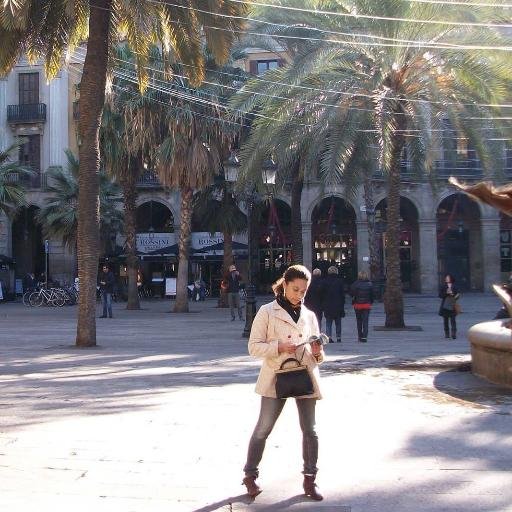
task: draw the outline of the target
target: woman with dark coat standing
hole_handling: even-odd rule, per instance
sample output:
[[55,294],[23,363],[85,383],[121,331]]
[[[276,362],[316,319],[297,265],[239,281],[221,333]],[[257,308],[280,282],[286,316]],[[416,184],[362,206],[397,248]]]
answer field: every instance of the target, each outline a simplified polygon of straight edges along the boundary
[[333,344],[332,335],[332,324],[334,321],[336,332],[337,343],[341,343],[341,320],[345,315],[344,306],[345,308],[345,297],[344,282],[342,278],[338,276],[338,270],[335,266],[331,266],[327,270],[328,274],[324,281],[324,291],[323,295],[322,308],[326,321],[326,333],[329,338],[329,342]]
[[452,275],[446,274],[444,281],[444,285],[440,288],[439,296],[442,300],[439,311],[439,315],[443,317],[444,328],[445,334],[445,338],[450,338],[450,326],[451,328],[451,338],[456,340],[456,333],[457,329],[456,324],[456,317],[457,313],[456,308],[457,301],[460,297],[460,293],[455,285],[455,280]]
[[318,321],[319,328],[321,331],[322,315],[323,317],[322,305],[324,290],[324,279],[320,268],[315,268],[312,273],[312,279],[303,302],[307,308],[315,313]]
[[373,287],[372,283],[369,279],[366,271],[360,271],[358,274],[358,279],[352,284],[351,288],[352,302],[356,316],[358,336],[358,342],[367,342],[368,332],[369,316],[374,299],[373,298]]

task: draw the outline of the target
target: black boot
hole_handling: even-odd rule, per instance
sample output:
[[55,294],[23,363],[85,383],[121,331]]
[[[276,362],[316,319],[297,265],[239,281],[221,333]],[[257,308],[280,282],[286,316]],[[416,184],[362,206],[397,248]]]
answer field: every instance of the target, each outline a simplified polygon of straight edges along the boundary
[[317,485],[315,483],[315,475],[304,475],[304,480],[303,484],[304,492],[307,496],[316,501],[320,501],[323,500],[323,497],[318,491]]
[[456,331],[453,331],[452,334],[452,339],[456,339]]
[[449,331],[445,331],[445,338],[448,339],[450,338],[450,334]]
[[242,485],[246,485],[247,493],[250,497],[254,498],[262,492],[262,489],[257,485],[256,480],[256,476],[252,476],[248,475],[243,480]]

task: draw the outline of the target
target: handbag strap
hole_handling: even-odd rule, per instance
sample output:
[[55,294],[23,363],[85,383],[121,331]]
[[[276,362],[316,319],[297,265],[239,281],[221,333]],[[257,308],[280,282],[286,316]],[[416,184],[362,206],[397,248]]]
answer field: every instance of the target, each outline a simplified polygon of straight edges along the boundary
[[284,360],[280,366],[280,370],[282,370],[285,364],[286,364],[293,361],[297,363],[297,366],[302,366],[302,362],[306,348],[305,350],[305,346],[301,357],[300,360],[294,357],[286,358],[288,359]]

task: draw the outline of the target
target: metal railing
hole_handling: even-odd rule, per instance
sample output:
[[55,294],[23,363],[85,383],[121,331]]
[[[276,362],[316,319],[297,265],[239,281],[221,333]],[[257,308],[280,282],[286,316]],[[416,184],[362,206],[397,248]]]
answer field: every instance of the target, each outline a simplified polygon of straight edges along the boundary
[[11,172],[7,177],[7,182],[12,183],[17,183],[23,186],[28,189],[39,189],[46,190],[47,186],[47,177],[46,173],[40,173],[36,172],[35,174],[27,176],[17,172]]
[[8,105],[7,110],[7,121],[10,123],[21,123],[44,122],[46,121],[46,104],[42,103],[30,104]]

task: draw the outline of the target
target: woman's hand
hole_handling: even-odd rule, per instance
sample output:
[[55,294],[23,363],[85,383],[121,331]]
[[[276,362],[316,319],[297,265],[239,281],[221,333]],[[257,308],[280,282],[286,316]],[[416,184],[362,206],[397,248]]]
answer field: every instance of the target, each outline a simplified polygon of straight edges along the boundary
[[294,354],[296,349],[296,348],[295,344],[290,341],[286,340],[288,341],[278,341],[278,351],[279,353],[283,353]]
[[311,344],[312,352],[313,356],[317,356],[321,354],[323,349],[323,347],[321,343],[314,342]]

